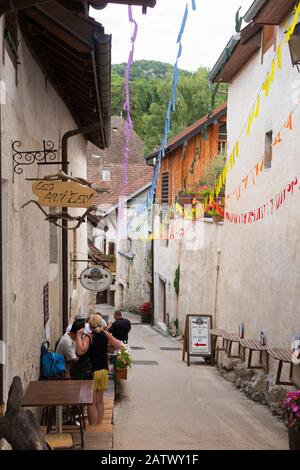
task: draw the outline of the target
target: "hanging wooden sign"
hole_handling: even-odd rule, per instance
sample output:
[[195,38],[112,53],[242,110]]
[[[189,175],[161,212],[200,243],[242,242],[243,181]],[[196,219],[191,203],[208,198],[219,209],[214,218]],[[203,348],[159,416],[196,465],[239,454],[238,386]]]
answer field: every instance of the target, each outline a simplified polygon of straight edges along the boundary
[[46,180],[44,181],[40,181],[33,183],[32,188],[33,193],[39,198],[38,202],[41,206],[54,207],[68,207],[87,208],[92,205],[92,200],[96,193],[96,191],[87,186],[81,184],[73,181],[56,181]]
[[191,315],[186,315],[186,319],[183,348],[182,360],[185,361],[185,355],[187,352],[187,365],[190,366],[190,356],[202,357],[211,359],[212,353],[211,338],[210,331],[212,328],[212,315]]
[[89,290],[100,292],[108,289],[112,282],[112,276],[110,271],[106,269],[101,267],[95,266],[88,268],[83,271],[80,276],[80,281],[83,287]]

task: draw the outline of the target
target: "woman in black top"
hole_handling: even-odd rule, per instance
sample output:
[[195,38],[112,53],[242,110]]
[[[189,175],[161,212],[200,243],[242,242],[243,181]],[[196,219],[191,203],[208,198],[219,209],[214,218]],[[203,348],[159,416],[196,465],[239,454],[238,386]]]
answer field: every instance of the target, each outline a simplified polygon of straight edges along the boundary
[[92,365],[93,375],[93,404],[88,406],[88,416],[90,425],[101,424],[104,414],[104,403],[103,396],[108,384],[108,360],[107,353],[108,345],[112,346],[115,349],[120,349],[123,345],[123,343],[114,338],[110,333],[103,331],[102,320],[100,316],[96,314],[92,314],[89,320],[89,325],[92,332],[90,335],[82,334],[84,332],[78,332],[76,339],[76,351],[78,356],[88,353]]

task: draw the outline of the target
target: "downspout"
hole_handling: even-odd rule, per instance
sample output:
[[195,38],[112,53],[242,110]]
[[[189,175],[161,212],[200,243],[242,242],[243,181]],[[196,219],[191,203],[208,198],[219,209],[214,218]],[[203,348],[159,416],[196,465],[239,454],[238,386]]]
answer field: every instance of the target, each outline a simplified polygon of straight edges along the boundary
[[220,266],[220,259],[221,251],[219,248],[217,251],[217,256],[216,275],[215,290],[214,309],[214,321],[213,328],[216,328],[217,326],[217,309],[218,291],[219,280]]
[[152,261],[151,275],[152,279],[151,292],[151,297],[152,313],[151,322],[151,326],[154,326],[155,322],[154,321],[154,298],[155,300],[154,291],[154,237],[152,237],[151,243]]
[[[68,224],[66,220],[63,220],[62,223],[63,228],[62,231],[62,319],[63,333],[68,325],[69,297],[69,260],[68,233],[68,229],[67,231]],[[84,135],[102,128],[101,123],[97,123],[91,125],[71,130],[65,133],[62,138],[62,170],[68,175],[68,142],[71,137],[79,135]],[[67,212],[68,210],[66,207],[61,210]]]
[[[2,154],[1,139],[2,135],[1,114],[1,101],[0,104],[0,182],[1,186],[0,191],[0,336],[1,346],[3,346],[4,335],[3,334],[3,309],[4,311],[3,304],[3,249],[2,242],[3,244],[2,228],[3,224],[2,219]],[[4,384],[4,370],[2,362],[0,360],[0,415],[1,417],[4,410],[4,388],[3,390]]]

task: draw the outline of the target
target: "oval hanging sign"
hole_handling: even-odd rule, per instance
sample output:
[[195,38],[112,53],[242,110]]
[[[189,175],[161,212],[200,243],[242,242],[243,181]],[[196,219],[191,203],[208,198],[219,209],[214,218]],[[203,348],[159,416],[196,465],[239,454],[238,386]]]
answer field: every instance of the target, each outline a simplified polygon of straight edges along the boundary
[[96,266],[85,269],[80,276],[80,281],[83,287],[89,290],[100,292],[105,290],[111,285],[112,281],[112,276],[110,271],[104,268]]
[[70,207],[87,208],[92,205],[91,201],[97,192],[89,187],[76,182],[62,181],[53,181],[48,180],[33,183],[32,188],[33,193],[40,199],[38,201],[41,206],[54,207]]

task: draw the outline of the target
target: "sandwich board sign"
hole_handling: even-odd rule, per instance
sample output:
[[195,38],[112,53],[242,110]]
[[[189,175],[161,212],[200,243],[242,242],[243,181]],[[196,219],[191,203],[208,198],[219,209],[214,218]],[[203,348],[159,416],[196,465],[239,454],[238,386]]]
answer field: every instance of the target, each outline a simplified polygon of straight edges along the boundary
[[193,356],[198,357],[211,358],[212,354],[212,348],[210,331],[212,328],[212,315],[196,315],[190,314],[186,316],[184,340],[183,349],[182,360],[185,361],[185,355],[187,352],[187,365],[190,366],[190,357]]

